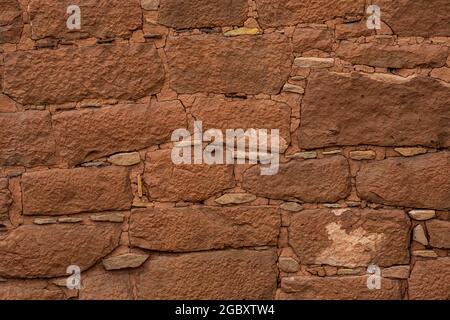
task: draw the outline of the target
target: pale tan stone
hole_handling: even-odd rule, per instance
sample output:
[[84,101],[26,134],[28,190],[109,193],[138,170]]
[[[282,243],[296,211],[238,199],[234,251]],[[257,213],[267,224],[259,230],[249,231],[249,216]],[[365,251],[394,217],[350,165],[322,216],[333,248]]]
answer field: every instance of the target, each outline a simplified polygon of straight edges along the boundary
[[103,265],[106,270],[116,270],[130,268],[136,268],[140,266],[148,259],[149,255],[145,254],[128,253],[123,255],[115,256],[107,258],[102,261]]
[[259,29],[257,28],[252,28],[242,27],[240,28],[234,29],[226,32],[225,31],[224,36],[231,37],[235,36],[248,35],[257,35],[261,33]]
[[412,219],[422,221],[431,219],[435,217],[436,215],[435,210],[410,210],[408,214]]
[[91,214],[90,219],[97,222],[111,222],[120,223],[124,221],[124,215],[120,213],[110,213],[112,214],[106,214],[92,215]]
[[131,166],[139,163],[141,159],[140,160],[140,156],[138,152],[132,152],[130,153],[122,153],[113,155],[108,158],[108,161],[113,164],[123,166]]
[[408,147],[404,148],[396,148],[394,149],[395,151],[403,156],[408,157],[410,157],[418,155],[427,153],[427,149],[426,148],[418,147],[413,147],[409,148]]
[[300,267],[297,261],[291,257],[280,257],[278,261],[278,265],[281,270],[288,273],[292,273],[297,272],[300,268]]
[[423,245],[428,245],[428,240],[425,234],[425,232],[422,226],[420,225],[419,225],[415,227],[413,231],[413,240]]
[[288,202],[281,204],[280,207],[283,210],[294,212],[297,212],[303,210],[303,206],[298,203],[294,202]]
[[375,159],[376,155],[376,154],[374,151],[370,150],[366,151],[354,151],[350,152],[350,158],[354,160],[371,160]]
[[215,200],[218,204],[224,205],[231,204],[241,204],[250,202],[255,201],[257,197],[255,195],[244,193],[240,193],[238,194],[226,194],[222,196]]
[[414,250],[413,252],[412,250],[412,255],[419,257],[430,258],[437,258],[438,256],[435,251],[431,250]]
[[388,278],[404,279],[408,279],[410,272],[410,266],[404,265],[406,266],[395,266],[388,268],[383,269],[382,272],[382,276]]

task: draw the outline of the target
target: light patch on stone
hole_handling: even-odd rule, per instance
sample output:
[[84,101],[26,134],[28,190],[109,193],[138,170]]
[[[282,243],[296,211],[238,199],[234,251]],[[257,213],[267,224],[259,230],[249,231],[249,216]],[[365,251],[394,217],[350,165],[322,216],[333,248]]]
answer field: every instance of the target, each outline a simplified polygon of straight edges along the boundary
[[344,213],[350,211],[351,213],[351,209],[345,208],[341,209],[338,209],[332,210],[332,213],[337,216],[341,216]]
[[260,34],[260,30],[257,28],[252,28],[242,27],[240,28],[234,29],[226,32],[225,31],[224,36],[231,37],[235,36],[248,35],[256,35]]

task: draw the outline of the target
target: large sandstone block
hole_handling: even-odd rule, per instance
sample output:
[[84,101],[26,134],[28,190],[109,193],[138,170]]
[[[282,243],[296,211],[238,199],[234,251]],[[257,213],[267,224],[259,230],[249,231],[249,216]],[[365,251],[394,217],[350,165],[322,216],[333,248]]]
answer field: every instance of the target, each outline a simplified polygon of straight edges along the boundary
[[423,67],[438,68],[445,65],[449,52],[448,47],[442,45],[424,44],[402,45],[393,45],[382,43],[373,42],[367,43],[356,43],[349,41],[342,41],[336,53],[341,59],[351,62],[352,64],[367,65],[375,67],[396,68],[408,68]]
[[185,254],[177,256],[162,256],[156,257],[146,263],[143,268],[137,272],[135,279],[136,287],[136,294],[138,299],[203,300],[249,300],[274,299],[275,292],[277,285],[277,274],[276,267],[277,253],[272,250],[259,251],[243,250],[229,250],[225,251],[217,251]]
[[[32,29],[32,38],[37,39],[50,37],[70,39],[91,37],[102,38],[125,37],[131,36],[132,31],[140,28],[142,23],[142,13],[139,0],[130,0],[126,1],[118,0],[80,0],[76,1],[68,0],[57,1],[43,0],[31,0],[29,3],[29,11]],[[81,30],[69,30],[66,25],[67,20],[70,15],[66,13],[68,7],[75,4],[80,7],[81,13]]]
[[258,10],[259,22],[263,28],[285,26],[295,25],[301,23],[319,23],[339,17],[363,17],[365,13],[365,0],[338,0],[334,1],[324,0],[279,0],[275,1],[271,0],[256,0]]
[[32,172],[23,174],[22,178],[23,206],[23,214],[28,215],[59,215],[110,210],[125,210],[130,209],[132,198],[130,183],[127,170],[123,168],[113,167],[107,167],[103,168],[89,168],[57,169]]
[[287,36],[275,33],[261,36],[247,36],[226,38],[215,35],[199,35],[172,37],[168,39],[166,51],[168,59],[171,87],[179,93],[211,92],[215,93],[278,94],[281,88],[289,77],[292,61],[291,48]]
[[227,189],[234,187],[235,183],[233,173],[233,166],[229,165],[184,164],[176,165],[172,162],[171,155],[171,150],[161,150],[147,153],[144,177],[150,198],[159,201],[190,201],[197,202],[205,200]]
[[426,222],[427,231],[430,237],[430,245],[434,247],[450,249],[450,221],[446,221],[434,219]]
[[397,210],[344,209],[311,209],[294,214],[291,218],[291,223],[289,227],[289,242],[301,261],[306,264],[323,264],[335,266],[354,267],[368,267],[371,263],[382,267],[409,263],[409,244],[410,222],[407,216],[403,211]]
[[443,36],[450,36],[450,2],[447,0],[399,0],[395,1],[391,0],[377,0],[376,3],[382,9],[382,20],[387,23],[394,33],[400,36],[420,36],[424,37]]
[[7,43],[18,43],[20,39],[23,27],[22,12],[20,4],[17,0],[0,0],[0,9],[1,7],[0,16],[0,44]]
[[213,207],[198,206],[194,207],[161,209],[157,208],[137,209],[132,211],[130,225],[130,239],[131,245],[155,251],[162,251],[181,252],[256,246],[276,245],[278,237],[280,222],[280,216],[278,208],[274,207]]
[[450,87],[442,82],[426,77],[404,78],[379,74],[365,75],[357,73],[345,74],[321,72],[311,74],[302,106],[301,124],[299,132],[300,143],[302,148],[316,148],[334,146],[368,144],[386,146],[413,146],[417,145],[441,147],[450,147],[450,129],[447,124],[450,116],[450,109],[447,104],[450,99]]
[[5,166],[10,166],[21,165],[25,166],[42,165],[48,165],[54,163],[55,144],[52,129],[50,113],[46,111],[25,111],[27,112],[7,113],[0,114],[0,165]]
[[94,268],[81,275],[81,282],[82,288],[79,292],[79,300],[129,300],[134,299],[132,276],[129,270],[122,270],[111,272],[106,271],[101,267],[94,267]]
[[189,28],[215,27],[226,26],[241,26],[247,18],[247,0],[235,0],[231,1],[217,0],[198,0],[194,1],[186,0],[161,0],[160,3],[158,23],[178,29]]
[[428,260],[416,261],[409,280],[409,298],[413,300],[450,300],[450,257],[445,258],[441,258],[434,260]]
[[309,160],[293,160],[285,164],[280,164],[278,175],[270,176],[261,176],[259,167],[255,166],[245,171],[243,178],[243,188],[252,193],[265,197],[276,199],[289,199],[293,197],[305,202],[335,202],[348,196],[351,190],[348,161],[343,157],[338,156],[330,158]]
[[283,300],[374,300],[401,300],[403,295],[403,289],[400,281],[383,278],[381,280],[381,289],[376,289],[372,290],[367,287],[367,276],[331,277],[318,277],[296,276],[294,277],[282,278],[281,285],[282,291],[279,298]]
[[363,164],[357,175],[356,182],[358,193],[361,198],[372,202],[390,205],[418,208],[441,209],[446,209],[450,208],[450,199],[449,195],[450,185],[450,175],[446,174],[449,170],[450,164],[450,153],[446,152],[423,155],[412,158],[392,158],[385,160],[371,163]]
[[39,280],[9,280],[4,282],[0,280],[0,299],[3,300],[61,300],[65,298],[65,294],[62,288],[54,287],[49,287],[47,281]]
[[167,142],[170,138],[173,131],[177,129],[186,127],[186,121],[184,108],[178,100],[173,102],[164,102],[151,105],[124,105],[107,107],[99,109],[90,109],[78,111],[69,111],[58,114],[53,117],[53,124],[60,157],[63,161],[73,165],[88,161],[119,152],[132,151]]
[[17,278],[54,277],[67,275],[66,270],[70,265],[78,265],[82,271],[88,269],[101,258],[108,254],[118,245],[121,232],[121,224],[102,223],[93,225],[63,225],[59,224],[42,226],[26,225],[18,227],[0,239],[0,276]]
[[101,45],[86,47],[54,50],[50,51],[46,50],[19,51],[5,55],[4,85],[4,91],[8,94],[24,104],[53,104],[80,101],[84,99],[112,99],[135,100],[150,94],[158,93],[164,80],[164,69],[160,58],[153,44],[132,44],[130,45]]

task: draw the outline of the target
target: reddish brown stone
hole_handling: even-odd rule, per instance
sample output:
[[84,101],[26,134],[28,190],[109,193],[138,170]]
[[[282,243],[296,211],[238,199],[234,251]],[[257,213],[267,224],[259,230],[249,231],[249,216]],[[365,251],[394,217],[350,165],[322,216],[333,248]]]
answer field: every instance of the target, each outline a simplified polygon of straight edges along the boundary
[[106,271],[101,268],[97,267],[81,275],[81,284],[82,288],[79,292],[79,300],[127,300],[134,299],[133,288],[130,272],[126,271]]
[[141,271],[137,273],[135,281],[137,288],[137,298],[141,299],[202,300],[206,299],[211,300],[249,300],[274,299],[277,282],[276,262],[277,258],[276,252],[272,250],[259,251],[243,250],[228,250],[226,251],[217,251],[185,254],[176,256],[162,256],[156,257],[146,263]]
[[92,225],[65,225],[59,224],[42,226],[28,225],[18,227],[0,239],[0,276],[17,278],[52,277],[65,276],[67,267],[71,265],[78,265],[82,271],[88,269],[100,259],[112,251],[118,244],[122,227],[118,224],[103,223]]
[[0,9],[1,7],[0,16],[0,44],[7,43],[18,43],[20,39],[23,27],[22,12],[20,4],[17,0],[0,0]]
[[179,101],[157,103],[151,106],[143,105],[126,105],[106,107],[105,108],[63,112],[53,117],[53,122],[57,144],[59,149],[59,155],[63,161],[73,165],[88,161],[119,152],[132,151],[167,142],[175,129],[186,127],[185,110]]
[[158,23],[178,29],[191,28],[230,26],[241,26],[247,18],[247,0],[226,1],[218,0],[198,0],[194,1],[184,0],[161,0],[160,3]]
[[437,248],[445,248],[450,249],[450,221],[446,221],[434,219],[426,222],[427,231],[430,237],[430,245]]
[[399,0],[395,1],[389,0],[377,0],[376,3],[382,9],[382,20],[388,24],[395,34],[399,36],[420,36],[424,37],[443,36],[450,36],[450,2],[447,0]]
[[450,113],[448,102],[450,98],[450,88],[439,81],[425,77],[404,78],[379,74],[371,75],[366,75],[358,73],[346,74],[318,72],[310,76],[302,106],[301,126],[299,132],[300,146],[308,149],[333,146],[368,144],[386,146],[412,146],[417,145],[443,147],[450,147],[450,128],[447,124]]
[[366,267],[372,263],[382,267],[409,263],[409,244],[410,222],[406,214],[399,210],[386,210],[348,209],[312,209],[293,214],[289,228],[289,242],[303,264],[322,264],[335,266],[356,267],[361,266]]
[[0,178],[0,221],[8,216],[9,208],[12,203],[11,193],[10,192],[7,187],[8,187],[8,181],[9,180]]
[[445,65],[449,52],[448,47],[442,45],[424,44],[402,45],[393,45],[375,42],[365,43],[356,43],[349,41],[342,41],[336,53],[341,59],[351,62],[352,64],[367,65],[375,67],[396,68],[404,68],[427,67],[437,68]]
[[335,202],[348,196],[350,191],[349,167],[346,158],[339,156],[324,159],[304,160],[293,160],[286,164],[280,164],[278,175],[268,176],[262,176],[259,167],[255,166],[245,171],[243,179],[243,188],[250,192],[265,197],[276,199],[284,199],[288,200],[293,197],[305,202]]
[[269,100],[256,100],[228,101],[218,98],[197,98],[190,110],[195,119],[203,122],[203,130],[219,128],[224,132],[228,129],[241,129],[245,130],[250,129],[280,129],[280,134],[286,141],[290,141],[290,122],[291,108],[286,104]]
[[[142,13],[139,0],[124,1],[122,0],[77,0],[79,1],[65,0],[56,2],[47,0],[30,0],[29,7],[29,11],[31,22],[33,39],[38,39],[50,37],[70,39],[90,37],[103,38],[124,37],[129,38],[133,30],[140,28],[142,24]],[[75,4],[80,7],[81,13],[81,30],[68,30],[66,23],[70,15],[66,13],[68,7]]]
[[246,36],[226,38],[214,35],[200,35],[173,37],[169,38],[166,50],[168,58],[171,88],[180,93],[213,92],[218,93],[277,94],[288,79],[292,62],[291,49],[287,37],[277,33],[258,36]]
[[293,35],[293,44],[294,52],[299,52],[301,53],[309,50],[318,49],[324,51],[331,51],[332,47],[333,40],[333,36],[331,31],[327,29],[318,29],[298,27],[295,31]]
[[5,92],[24,104],[41,104],[62,103],[87,99],[115,99],[134,100],[160,91],[164,78],[164,70],[160,59],[155,47],[150,44],[131,44],[129,45],[108,45],[63,49],[49,51],[45,50],[19,51],[5,55],[4,86]]
[[413,300],[450,300],[450,258],[446,258],[441,258],[434,260],[428,260],[416,261],[409,280],[409,298]]
[[383,278],[381,280],[381,290],[375,289],[372,290],[367,287],[367,276],[330,277],[319,277],[297,276],[296,277],[282,278],[281,286],[282,291],[279,298],[283,300],[373,300],[402,300],[403,290],[400,281]]
[[162,201],[192,201],[196,202],[204,200],[224,190],[234,187],[235,183],[233,175],[233,166],[221,165],[191,164],[186,164],[176,165],[172,162],[171,155],[171,150],[163,150],[147,153],[144,178],[151,199]]
[[280,217],[278,207],[211,207],[200,206],[194,207],[160,209],[154,208],[132,210],[130,226],[130,239],[131,245],[155,251],[163,251],[180,252],[256,246],[276,245],[280,226]]
[[52,164],[54,160],[55,145],[53,135],[51,131],[51,121],[50,114],[46,111],[29,111],[25,112],[11,113],[0,114],[0,126],[3,130],[0,130],[0,165],[7,166],[21,165],[26,166]]
[[63,290],[55,286],[49,285],[46,281],[38,280],[9,280],[5,282],[0,282],[0,299],[3,300],[60,300],[65,299],[65,295]]
[[258,10],[259,22],[263,28],[295,25],[301,23],[318,23],[327,21],[337,17],[363,17],[365,12],[365,0],[339,0],[335,1],[323,0],[256,0]]
[[361,198],[372,202],[405,207],[437,209],[446,209],[450,208],[450,200],[448,192],[450,189],[450,176],[442,173],[447,172],[450,165],[450,153],[445,152],[423,155],[412,158],[391,158],[386,160],[370,163],[363,164],[357,175],[356,182],[358,193]]
[[24,204],[23,211],[24,215],[59,215],[110,210],[125,210],[131,207],[132,198],[129,178],[127,170],[123,168],[113,167],[107,167],[103,168],[91,168],[57,169],[25,173],[22,178],[23,204]]

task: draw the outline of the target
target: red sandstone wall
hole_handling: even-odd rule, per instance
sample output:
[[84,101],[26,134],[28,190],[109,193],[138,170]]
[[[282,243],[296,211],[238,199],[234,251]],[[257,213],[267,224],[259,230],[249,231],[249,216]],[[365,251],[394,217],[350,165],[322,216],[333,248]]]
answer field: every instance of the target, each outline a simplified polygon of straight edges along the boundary
[[[0,299],[450,299],[450,2],[446,0],[325,0],[315,1],[293,0],[107,0],[0,0]],[[193,128],[194,119],[203,121],[204,129],[263,128],[280,130],[282,155],[278,175],[261,177],[258,165],[175,165],[170,159],[172,132],[179,128]],[[68,31],[66,7],[73,3],[81,8],[81,31]],[[382,9],[382,29],[368,30],[366,7],[373,3]],[[81,289],[67,289],[67,268],[73,264],[81,268]],[[381,289],[369,289],[367,267],[373,264],[381,270]]]

